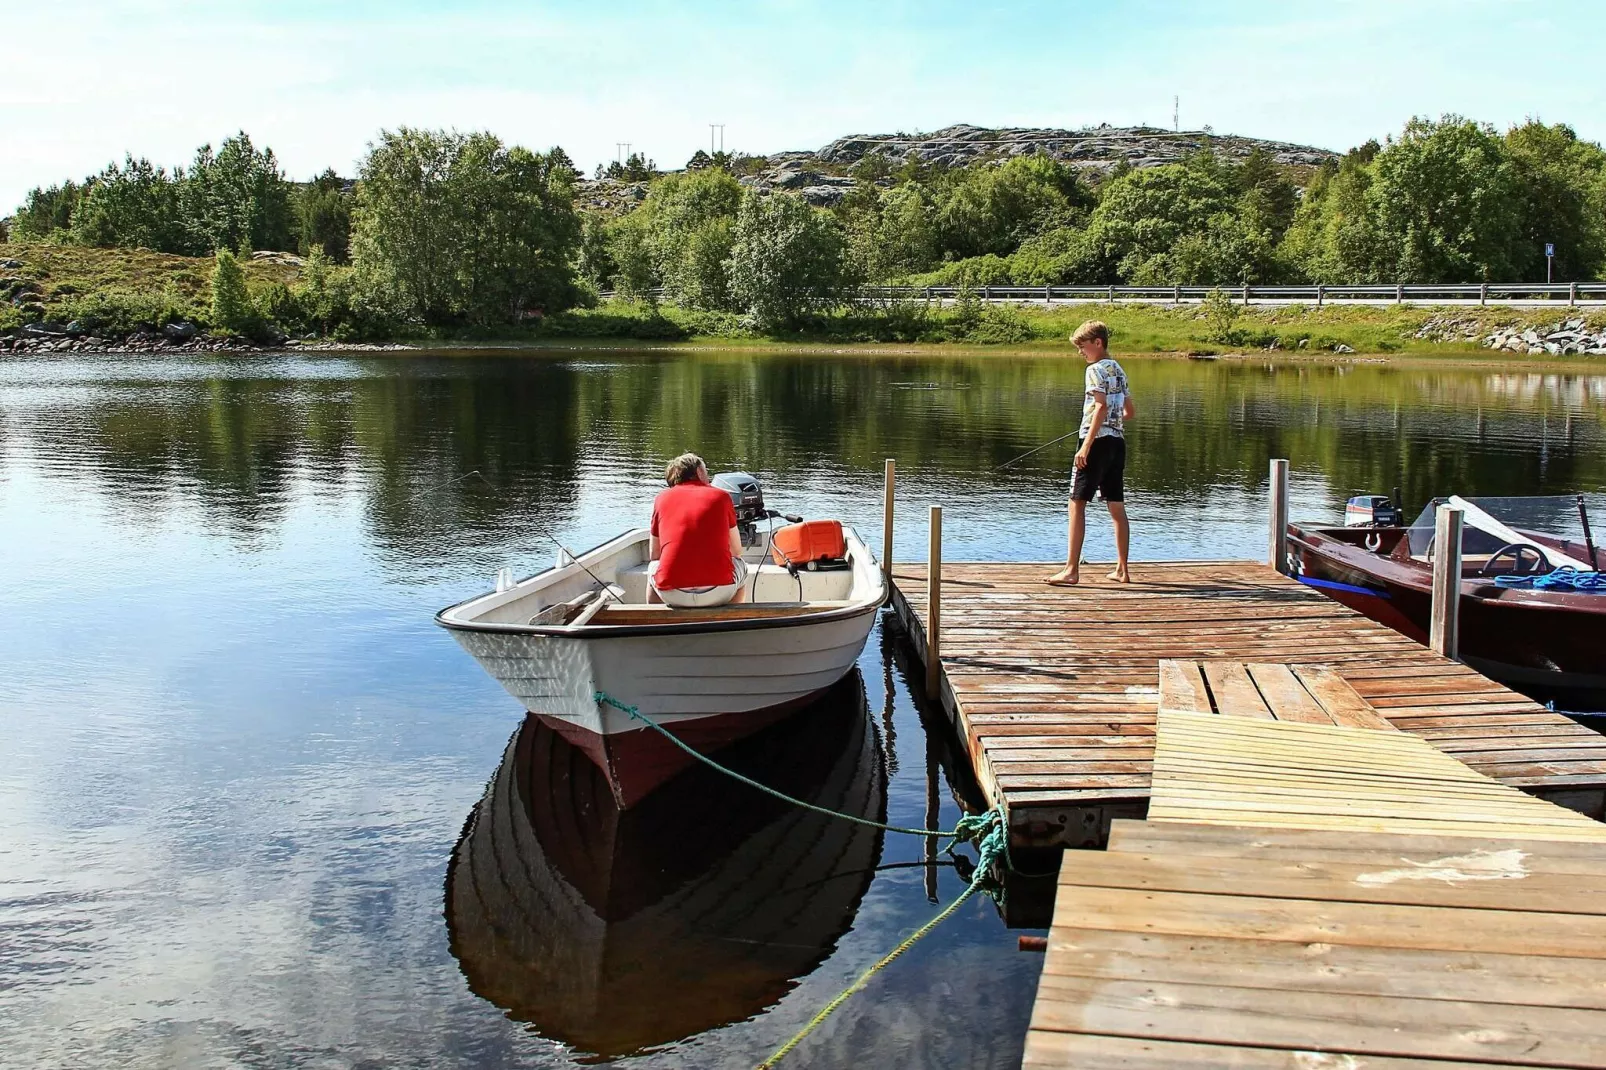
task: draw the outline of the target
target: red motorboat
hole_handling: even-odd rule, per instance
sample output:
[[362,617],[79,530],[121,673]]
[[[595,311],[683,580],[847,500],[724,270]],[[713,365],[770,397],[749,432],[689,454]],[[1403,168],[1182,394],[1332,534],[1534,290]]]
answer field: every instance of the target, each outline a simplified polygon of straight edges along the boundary
[[[1358,523],[1348,509],[1346,526],[1288,525],[1290,564],[1293,576],[1340,602],[1424,644],[1430,628],[1434,521],[1436,506],[1448,503],[1464,510],[1459,643],[1462,660],[1492,678],[1543,700],[1554,700],[1574,710],[1606,710],[1606,586],[1597,570],[1600,557],[1588,529],[1588,513],[1581,495],[1562,498],[1435,499],[1411,526]],[[1354,501],[1372,503],[1380,500],[1366,495]],[[1578,534],[1558,534],[1571,526]]]

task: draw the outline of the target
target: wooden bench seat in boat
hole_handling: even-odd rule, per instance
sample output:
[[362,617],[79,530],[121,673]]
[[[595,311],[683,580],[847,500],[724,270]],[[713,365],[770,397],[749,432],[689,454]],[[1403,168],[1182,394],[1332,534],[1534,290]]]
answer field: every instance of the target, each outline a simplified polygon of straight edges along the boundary
[[609,604],[590,617],[589,624],[595,626],[664,624],[711,621],[751,620],[815,614],[843,608],[855,604],[850,600],[822,600],[807,602],[782,602],[740,603],[706,607],[678,608],[660,604]]

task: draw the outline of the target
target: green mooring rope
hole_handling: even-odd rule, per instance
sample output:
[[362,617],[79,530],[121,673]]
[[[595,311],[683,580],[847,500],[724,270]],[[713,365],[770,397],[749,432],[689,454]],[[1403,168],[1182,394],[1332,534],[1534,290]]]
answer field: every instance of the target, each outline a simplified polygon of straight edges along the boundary
[[975,842],[979,860],[967,887],[955,900],[863,972],[796,1033],[757,1066],[755,1070],[771,1070],[853,995],[864,989],[875,976],[960,909],[979,890],[995,895],[998,890],[991,880],[992,869],[1001,857],[1009,865],[1007,835],[1001,812],[995,809],[984,814],[962,816],[951,833],[895,826],[814,805],[771,788],[737,772],[700,753],[632,706],[625,704],[599,690],[594,693],[595,701],[618,709],[659,732],[691,756],[749,786],[804,809],[886,831],[951,839],[956,843]]
[[881,830],[926,837],[959,840],[964,818],[953,832],[944,832],[938,829],[914,828],[891,825],[819,806],[785,794],[725,766],[687,744],[634,706],[625,704],[598,689],[594,694],[596,703],[612,706],[660,733],[682,750],[703,763],[753,788],[780,800],[807,810]]

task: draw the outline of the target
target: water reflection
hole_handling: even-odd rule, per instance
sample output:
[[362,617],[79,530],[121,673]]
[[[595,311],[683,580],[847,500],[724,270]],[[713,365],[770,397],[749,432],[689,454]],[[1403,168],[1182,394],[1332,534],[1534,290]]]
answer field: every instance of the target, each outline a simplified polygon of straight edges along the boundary
[[[852,924],[881,852],[881,832],[792,807],[698,765],[621,814],[602,775],[588,758],[532,715],[517,731],[453,853],[446,880],[446,913],[453,950],[472,989],[541,1033],[586,1054],[606,1058],[630,1054],[754,1016],[774,1003],[826,958]],[[817,805],[878,821],[886,819],[885,761],[857,669],[821,700],[775,727],[721,753],[721,759],[742,772]]]

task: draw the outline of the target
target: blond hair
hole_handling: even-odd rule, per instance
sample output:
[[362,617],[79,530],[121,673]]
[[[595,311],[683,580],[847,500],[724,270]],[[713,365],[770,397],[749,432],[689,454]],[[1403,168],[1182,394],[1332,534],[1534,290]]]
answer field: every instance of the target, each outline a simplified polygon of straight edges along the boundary
[[1081,324],[1070,337],[1072,344],[1080,344],[1094,340],[1102,341],[1108,347],[1110,335],[1109,327],[1103,322],[1096,320],[1090,320]]
[[686,452],[668,462],[665,472],[666,483],[670,486],[675,486],[694,479],[699,469],[704,467],[703,459],[695,453]]

